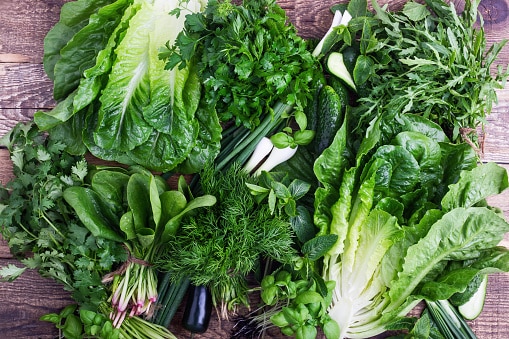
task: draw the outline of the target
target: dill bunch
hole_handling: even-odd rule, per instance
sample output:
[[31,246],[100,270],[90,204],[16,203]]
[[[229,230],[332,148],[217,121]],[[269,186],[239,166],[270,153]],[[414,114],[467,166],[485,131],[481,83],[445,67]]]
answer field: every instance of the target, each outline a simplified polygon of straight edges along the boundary
[[222,317],[226,318],[229,311],[233,311],[239,305],[249,306],[248,294],[249,290],[247,277],[257,266],[261,259],[269,259],[283,263],[289,263],[296,254],[294,248],[293,233],[288,217],[272,214],[268,204],[257,204],[246,183],[255,183],[256,179],[243,171],[238,164],[234,164],[223,173],[216,173],[211,165],[201,172],[200,181],[202,192],[216,196],[217,203],[183,220],[179,232],[169,243],[161,264],[162,268],[168,271],[175,282],[187,276],[194,285],[206,285],[210,290],[214,307],[220,307]]

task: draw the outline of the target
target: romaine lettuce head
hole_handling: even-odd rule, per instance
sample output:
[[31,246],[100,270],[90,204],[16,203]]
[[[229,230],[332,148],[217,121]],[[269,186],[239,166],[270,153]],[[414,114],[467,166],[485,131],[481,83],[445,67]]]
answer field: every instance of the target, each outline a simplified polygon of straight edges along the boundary
[[345,129],[340,129],[331,146],[316,160],[314,169],[323,187],[315,192],[320,203],[315,210],[314,218],[322,234],[335,234],[339,239],[324,257],[323,278],[337,282],[328,313],[339,325],[341,338],[364,338],[374,336],[387,330],[388,326],[400,320],[421,300],[444,300],[457,292],[463,291],[476,274],[509,271],[509,250],[497,246],[509,230],[509,225],[496,209],[489,207],[486,202],[487,197],[501,192],[508,187],[507,170],[493,163],[476,164],[472,149],[450,143],[438,133],[434,124],[426,124],[420,117],[418,124],[411,123],[415,117],[405,115],[381,118],[373,123],[357,153],[356,165],[348,166],[349,162],[337,158],[348,153]]
[[[81,143],[74,141],[72,149],[76,152],[87,150],[97,157],[129,164],[136,163],[153,170],[170,171],[185,161],[192,161],[193,167],[187,166],[188,171],[196,171],[198,166],[194,160],[200,154],[200,161],[204,155],[214,157],[219,148],[220,126],[214,117],[215,111],[206,111],[212,115],[205,127],[196,115],[201,96],[201,85],[193,63],[189,63],[187,67],[170,70],[165,68],[165,61],[159,58],[160,49],[167,44],[172,45],[179,33],[184,29],[185,14],[204,10],[206,0],[188,0],[183,9],[179,0],[124,0],[108,1],[80,0],[63,5],[61,13],[61,20],[48,35],[45,46],[45,68],[54,81],[54,96],[59,102],[58,106],[50,112],[36,112],[35,120],[40,129],[52,131],[64,142],[79,139]],[[205,150],[203,154],[194,150],[195,146]],[[75,127],[57,128],[58,125],[70,125]],[[66,35],[56,40],[59,32]],[[81,10],[75,13],[71,10],[76,7]],[[72,23],[72,27],[65,26],[66,21]]]

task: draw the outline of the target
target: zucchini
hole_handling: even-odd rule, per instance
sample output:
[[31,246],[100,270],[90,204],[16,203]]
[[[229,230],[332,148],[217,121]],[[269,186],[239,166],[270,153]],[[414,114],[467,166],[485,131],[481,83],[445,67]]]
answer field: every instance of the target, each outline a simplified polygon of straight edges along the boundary
[[351,74],[348,70],[346,66],[344,61],[343,54],[339,52],[333,52],[328,55],[327,61],[327,70],[333,75],[337,77],[341,80],[350,88],[356,91],[356,87],[353,79]]
[[473,320],[479,316],[483,309],[486,297],[487,289],[488,276],[489,275],[485,274],[480,276],[481,278],[481,282],[474,294],[464,303],[458,306],[458,311],[465,319],[469,320]]

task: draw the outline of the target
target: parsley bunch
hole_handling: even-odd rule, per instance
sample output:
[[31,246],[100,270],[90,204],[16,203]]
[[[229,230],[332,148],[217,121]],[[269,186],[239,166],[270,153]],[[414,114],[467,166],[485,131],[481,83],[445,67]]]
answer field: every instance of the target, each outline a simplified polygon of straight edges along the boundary
[[[310,52],[306,41],[297,35],[296,29],[289,21],[284,10],[273,0],[243,1],[242,5],[235,5],[229,0],[210,0],[204,12],[187,15],[184,29],[178,36],[173,46],[167,45],[161,52],[160,56],[167,59],[167,68],[184,67],[189,63],[196,62],[205,90],[205,100],[208,105],[215,108],[221,121],[235,120],[236,124],[251,129],[257,127],[263,115],[271,111],[277,101],[294,107],[300,128],[305,129],[303,109],[311,98],[312,87],[315,71],[319,70],[319,64]],[[179,8],[172,13],[179,15]]]
[[[88,171],[88,164],[82,156],[74,156],[64,151],[66,145],[54,141],[38,130],[33,123],[25,124],[21,123],[16,126],[2,140],[1,144],[9,149],[13,166],[14,178],[6,184],[0,186],[0,228],[3,238],[7,240],[13,254],[20,258],[25,267],[21,268],[10,265],[0,270],[0,276],[12,280],[19,276],[26,268],[37,269],[40,274],[62,283],[67,290],[72,291],[73,298],[79,303],[97,306],[108,297],[101,281],[102,275],[110,271],[113,265],[126,259],[125,251],[120,244],[93,236],[81,223],[73,211],[63,200],[62,193],[67,187],[83,185]],[[27,252],[33,255],[26,256]]]

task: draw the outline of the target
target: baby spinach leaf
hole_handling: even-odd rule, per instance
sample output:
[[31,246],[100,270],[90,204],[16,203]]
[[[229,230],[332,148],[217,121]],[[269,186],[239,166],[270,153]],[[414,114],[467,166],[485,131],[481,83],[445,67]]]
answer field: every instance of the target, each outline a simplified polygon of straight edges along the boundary
[[163,242],[168,241],[169,237],[175,235],[180,225],[181,220],[185,214],[195,209],[202,207],[208,207],[213,206],[216,202],[216,198],[211,195],[206,195],[197,197],[192,200],[186,204],[185,208],[165,223],[162,238]]
[[93,174],[91,181],[91,187],[96,193],[100,195],[102,199],[116,215],[122,214],[124,207],[123,205],[124,201],[124,192],[129,179],[129,175],[118,171],[98,171]]
[[136,231],[139,229],[146,228],[151,213],[150,208],[150,177],[139,173],[133,173],[130,177],[127,187],[127,199],[129,208],[133,214],[133,218]]
[[113,225],[118,225],[118,217],[115,216],[97,193],[91,189],[83,187],[76,186],[74,187],[70,187],[63,192],[63,196],[65,200],[76,212],[80,219],[90,232],[96,237],[100,237],[111,240],[121,242],[124,240],[115,230]]

